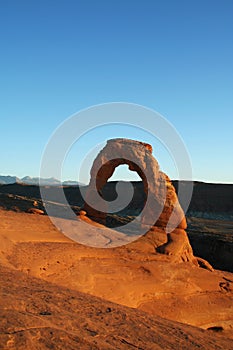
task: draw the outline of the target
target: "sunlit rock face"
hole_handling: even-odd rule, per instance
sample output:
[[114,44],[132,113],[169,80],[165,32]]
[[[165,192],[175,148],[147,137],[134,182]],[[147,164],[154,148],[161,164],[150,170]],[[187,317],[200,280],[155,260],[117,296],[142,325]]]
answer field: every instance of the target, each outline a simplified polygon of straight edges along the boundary
[[[136,171],[142,180],[145,194],[145,199],[144,208],[141,214],[141,225],[148,228],[147,232],[152,230],[154,235],[156,235],[156,227],[164,231],[166,239],[163,244],[155,242],[155,248],[161,252],[170,255],[179,255],[180,259],[186,261],[194,261],[195,259],[185,230],[187,227],[186,219],[180,205],[174,188],[168,176],[160,171],[158,162],[152,154],[152,146],[143,142],[122,138],[108,140],[106,145],[97,156],[93,163],[91,171],[91,178],[86,195],[84,209],[89,217],[101,223],[105,223],[106,217],[106,213],[108,213],[110,202],[104,201],[101,194],[103,188],[118,166],[126,163],[131,171]],[[120,204],[124,203],[127,196],[127,188],[120,193],[123,199]]]

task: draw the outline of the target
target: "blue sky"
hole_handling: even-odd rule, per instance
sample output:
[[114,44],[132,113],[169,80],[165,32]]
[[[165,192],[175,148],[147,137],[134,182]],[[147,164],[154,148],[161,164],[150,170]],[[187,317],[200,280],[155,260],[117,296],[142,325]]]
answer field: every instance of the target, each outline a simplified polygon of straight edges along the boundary
[[[194,180],[233,183],[233,35],[233,0],[214,0],[108,1],[23,1],[0,1],[0,101],[1,129],[0,147],[1,161],[0,174],[25,175],[38,176],[42,153],[50,136],[58,125],[71,115],[82,109],[92,105],[114,101],[122,101],[140,104],[156,110],[171,122],[184,140],[192,161]],[[64,171],[65,178],[75,178],[77,165],[88,150],[89,141],[96,138],[91,134],[89,140],[76,146],[67,161],[67,167]],[[120,129],[102,130],[100,139],[105,140],[111,137],[128,136],[132,138],[140,138],[140,133]],[[166,154],[162,150],[160,155],[155,153],[165,171],[172,177],[176,176],[171,164],[166,158]],[[117,176],[128,176],[124,168]],[[146,142],[148,136],[142,135]]]

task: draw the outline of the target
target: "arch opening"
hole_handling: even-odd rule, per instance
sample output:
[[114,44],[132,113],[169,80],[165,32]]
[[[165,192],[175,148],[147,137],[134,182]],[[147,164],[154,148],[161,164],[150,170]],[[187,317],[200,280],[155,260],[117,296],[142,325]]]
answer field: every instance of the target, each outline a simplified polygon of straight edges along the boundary
[[[143,211],[140,219],[141,227],[154,225],[162,212],[166,197],[166,180],[164,175],[160,173],[158,163],[152,155],[152,148],[150,145],[137,141],[125,139],[114,139],[107,141],[107,145],[103,149],[97,156],[93,163],[91,170],[91,177],[85,199],[84,209],[90,218],[105,224],[107,215],[113,213],[120,215],[128,214],[129,204],[134,204],[135,215],[137,219],[141,211]],[[105,196],[106,191],[104,187],[113,174],[115,170],[120,165],[128,165],[129,170],[135,171],[142,180],[140,191],[133,191],[131,185],[131,195],[126,197],[124,190],[120,185],[117,189],[121,195],[117,196],[115,201]],[[139,193],[142,197],[137,201],[132,197],[134,193]],[[114,203],[108,203],[112,201]]]
[[[114,201],[118,195],[116,187],[119,182],[122,182],[122,187],[123,185],[125,190],[124,192],[126,197],[130,193],[129,182],[133,187],[133,194],[132,198],[130,202],[124,209],[114,214],[122,218],[127,218],[128,221],[132,221],[136,217],[138,217],[143,209],[147,199],[148,187],[147,180],[143,172],[138,165],[130,161],[121,158],[112,160],[104,164],[99,170],[97,174],[96,181],[96,185],[98,192],[105,201],[108,202]],[[126,166],[129,168],[127,170],[129,174],[135,172],[137,175],[137,181],[121,180],[111,181],[112,176],[117,168],[122,166]],[[120,220],[116,216],[114,220],[113,217],[114,215],[106,215],[106,225],[110,227],[114,227],[118,226],[125,225],[125,220]]]
[[108,179],[108,182],[124,181],[131,182],[137,182],[142,181],[142,179],[135,170],[130,170],[128,165],[126,164],[121,164],[115,168],[113,175]]
[[126,159],[119,158],[108,161],[104,164],[98,171],[96,178],[96,185],[97,189],[101,194],[101,191],[103,187],[113,175],[115,170],[115,169],[121,165],[128,165],[129,172],[130,171],[132,171],[137,173],[139,177],[142,181],[144,186],[145,192],[147,192],[148,186],[146,177],[142,169],[135,163]]

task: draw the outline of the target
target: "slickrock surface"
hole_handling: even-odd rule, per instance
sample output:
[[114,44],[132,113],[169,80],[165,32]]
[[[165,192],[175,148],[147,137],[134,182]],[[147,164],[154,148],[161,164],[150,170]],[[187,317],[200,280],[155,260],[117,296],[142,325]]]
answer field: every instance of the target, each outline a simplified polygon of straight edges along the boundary
[[113,350],[117,349],[121,350],[137,349],[146,350],[173,349],[177,348],[186,350],[199,349],[220,349],[232,349],[233,341],[224,337],[220,337],[211,331],[206,331],[146,314],[140,311],[119,305],[82,293],[35,278],[15,270],[0,266],[1,285],[0,290],[0,349],[30,350],[45,349],[71,350],[75,349],[84,350]]
[[[153,247],[154,235],[150,233],[141,239],[123,247],[107,249],[99,249],[83,246],[71,241],[54,228],[47,216],[34,215],[23,213],[16,213],[9,211],[0,211],[0,234],[1,244],[0,259],[3,266],[19,271],[25,274],[24,278],[30,282],[31,278],[35,277],[55,285],[57,294],[64,287],[68,287],[73,290],[94,295],[119,304],[143,310],[153,315],[157,315],[172,320],[186,323],[206,329],[210,328],[220,330],[217,334],[232,337],[233,325],[233,274],[220,271],[211,272],[196,266],[189,262],[177,262],[175,257],[156,253]],[[11,324],[12,313],[6,317]],[[17,292],[21,293],[21,284],[19,283]],[[3,287],[6,281],[3,277],[1,287]],[[23,319],[20,324],[25,327]],[[164,235],[162,231],[158,235]]]

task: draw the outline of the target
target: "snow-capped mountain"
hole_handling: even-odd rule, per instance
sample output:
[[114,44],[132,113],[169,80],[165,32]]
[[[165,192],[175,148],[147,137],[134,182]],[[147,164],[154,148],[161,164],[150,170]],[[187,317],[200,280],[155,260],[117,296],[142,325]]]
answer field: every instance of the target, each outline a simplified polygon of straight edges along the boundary
[[19,177],[7,175],[7,176],[0,175],[0,184],[6,184],[21,183],[21,179],[17,178]]
[[54,177],[48,178],[44,178],[34,177],[26,176],[20,179],[23,184],[34,185],[40,185],[38,184],[45,185],[61,185],[61,182],[55,178]]
[[[57,186],[61,185],[60,181],[53,177],[49,178],[43,178],[26,176],[22,178],[21,179],[15,176],[6,175],[0,175],[0,185],[10,184],[19,183],[19,184],[36,185],[53,186]],[[82,186],[83,184],[76,181],[68,180],[62,182],[62,185],[66,186]]]

